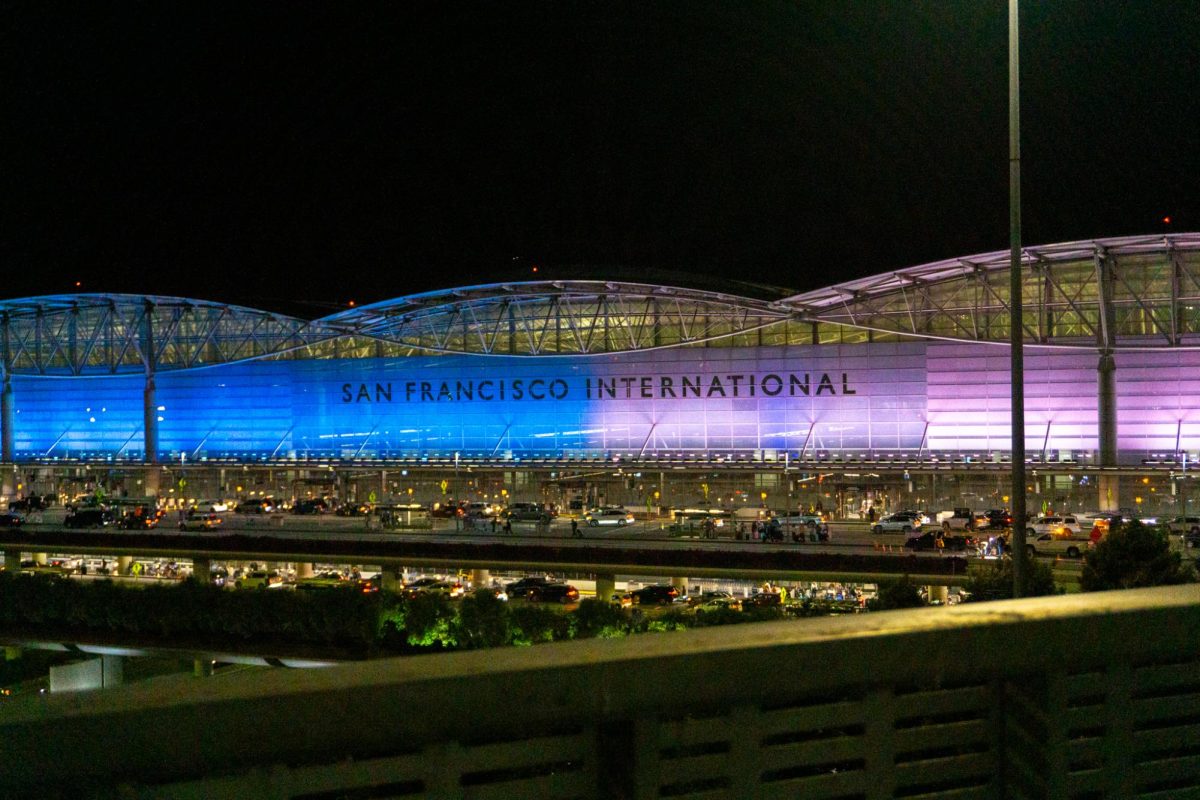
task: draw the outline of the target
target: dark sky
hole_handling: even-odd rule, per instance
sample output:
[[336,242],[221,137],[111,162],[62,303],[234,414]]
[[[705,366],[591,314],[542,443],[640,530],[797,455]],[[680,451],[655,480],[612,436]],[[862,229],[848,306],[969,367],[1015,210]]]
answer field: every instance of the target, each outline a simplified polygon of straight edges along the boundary
[[[99,290],[186,295],[317,316],[345,306],[431,289],[502,280],[570,276],[660,277],[664,271],[808,289],[918,263],[1007,247],[1007,20],[1004,0],[768,2],[559,2],[541,3],[210,3],[26,4],[7,7],[3,40],[1,297]],[[1024,0],[1022,36],[1025,243],[1200,228],[1200,4],[1193,1]]]

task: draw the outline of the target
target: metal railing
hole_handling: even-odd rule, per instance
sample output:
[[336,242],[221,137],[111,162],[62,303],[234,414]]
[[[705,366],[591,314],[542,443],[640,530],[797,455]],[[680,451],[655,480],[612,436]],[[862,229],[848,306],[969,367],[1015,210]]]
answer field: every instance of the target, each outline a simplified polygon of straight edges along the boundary
[[113,690],[8,703],[0,712],[0,737],[6,756],[0,782],[9,795],[81,787],[87,792],[125,797],[753,798],[758,797],[853,798],[1175,798],[1200,794],[1200,585],[991,603],[794,622],[760,624],[369,662],[318,670],[288,670],[126,686]]

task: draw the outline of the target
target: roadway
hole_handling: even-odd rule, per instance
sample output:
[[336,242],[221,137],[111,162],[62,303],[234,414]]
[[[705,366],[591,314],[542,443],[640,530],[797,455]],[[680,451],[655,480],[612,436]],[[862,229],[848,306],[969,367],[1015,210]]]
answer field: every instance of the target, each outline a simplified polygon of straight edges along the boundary
[[280,514],[254,515],[223,514],[222,528],[203,532],[180,532],[170,515],[151,531],[77,530],[63,528],[61,508],[31,515],[23,531],[0,531],[0,542],[7,551],[146,556],[187,559],[199,557],[219,561],[305,562],[420,565],[475,569],[547,571],[690,577],[725,577],[737,579],[785,579],[871,582],[904,573],[926,583],[961,583],[967,561],[962,556],[906,553],[902,534],[872,535],[863,523],[832,523],[830,542],[768,543],[723,537],[712,539],[671,535],[666,520],[639,521],[627,526],[580,527],[581,537],[572,537],[568,518],[547,526],[514,522],[511,534],[498,527],[494,534],[489,523],[474,528],[459,520],[434,520],[432,528],[384,531],[369,527],[366,518]]

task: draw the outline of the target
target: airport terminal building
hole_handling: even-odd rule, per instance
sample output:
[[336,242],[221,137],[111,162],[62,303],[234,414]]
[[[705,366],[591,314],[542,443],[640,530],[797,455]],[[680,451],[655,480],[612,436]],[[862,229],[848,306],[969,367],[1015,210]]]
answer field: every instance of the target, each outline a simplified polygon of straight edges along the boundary
[[[872,496],[882,505],[944,504],[974,493],[980,506],[1001,505],[1010,447],[1008,251],[925,264],[800,294],[732,293],[604,280],[540,281],[465,287],[408,296],[309,320],[205,301],[170,297],[80,294],[1,300],[3,492],[11,496],[35,485],[96,482],[138,493],[199,491],[245,493],[253,484],[275,492],[330,483],[337,494],[416,495],[480,493],[560,497],[586,492],[590,501],[685,503],[702,493],[756,501],[768,493],[795,503],[823,495],[847,514]],[[1079,241],[1026,249],[1022,323],[1025,335],[1026,445],[1035,493],[1086,507],[1140,504],[1168,510],[1187,489],[1186,463],[1200,455],[1200,234]]]

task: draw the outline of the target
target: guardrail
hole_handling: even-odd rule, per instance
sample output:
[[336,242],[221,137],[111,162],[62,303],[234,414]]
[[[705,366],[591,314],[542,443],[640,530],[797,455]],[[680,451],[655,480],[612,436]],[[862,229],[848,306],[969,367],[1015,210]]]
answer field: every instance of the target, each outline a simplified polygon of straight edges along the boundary
[[317,670],[285,670],[146,685],[9,703],[0,714],[5,756],[0,782],[11,793],[61,791],[73,786],[124,797],[269,798],[393,797],[716,798],[791,797],[819,798],[986,798],[1195,797],[1200,790],[1200,586],[1190,586],[956,606],[788,623],[773,623],[370,662]]

